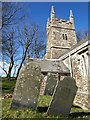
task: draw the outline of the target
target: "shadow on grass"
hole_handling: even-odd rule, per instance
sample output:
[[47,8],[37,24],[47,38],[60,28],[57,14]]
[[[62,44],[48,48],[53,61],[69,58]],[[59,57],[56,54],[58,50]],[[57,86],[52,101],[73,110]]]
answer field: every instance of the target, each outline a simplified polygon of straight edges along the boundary
[[[69,116],[73,118],[77,117],[90,116],[90,112],[72,112],[74,113],[70,113]],[[82,109],[78,106],[76,106],[72,105],[73,108],[79,108]]]
[[47,112],[48,107],[39,107],[41,106],[37,107],[37,111],[41,113],[46,112]]
[[69,116],[72,117],[81,117],[86,116],[90,116],[90,112],[73,112],[75,113],[70,113]]
[[[75,113],[70,113],[68,117],[73,118],[81,117],[88,116],[86,117],[90,116],[90,112],[73,112]],[[37,108],[37,112],[44,113],[42,112],[47,112],[48,107],[42,107],[38,106]],[[79,108],[81,107],[75,106],[71,106],[75,108]]]
[[74,105],[71,106],[74,108],[80,108],[81,110],[81,107]]

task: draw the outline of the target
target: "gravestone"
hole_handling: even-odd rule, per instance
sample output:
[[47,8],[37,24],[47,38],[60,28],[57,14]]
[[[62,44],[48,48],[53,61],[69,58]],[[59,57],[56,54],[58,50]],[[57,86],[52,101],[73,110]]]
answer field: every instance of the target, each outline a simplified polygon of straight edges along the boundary
[[35,62],[31,61],[33,62],[30,62],[27,64],[25,66],[21,71],[17,80],[16,85],[14,92],[13,98],[12,101],[11,108],[22,108],[26,107],[29,108],[36,109],[37,104],[38,100],[38,97],[39,95],[41,82],[43,78],[43,75],[41,73],[41,69],[39,65]]
[[65,116],[68,116],[70,112],[71,107],[73,103],[74,98],[76,94],[77,88],[76,83],[74,78],[70,77],[66,77],[61,81],[59,81],[55,91],[54,92],[52,100],[47,111],[48,114],[58,115],[61,114]]
[[58,75],[54,73],[49,73],[48,72],[46,85],[45,92],[44,94],[47,95],[51,95],[52,97],[56,84],[58,79]]

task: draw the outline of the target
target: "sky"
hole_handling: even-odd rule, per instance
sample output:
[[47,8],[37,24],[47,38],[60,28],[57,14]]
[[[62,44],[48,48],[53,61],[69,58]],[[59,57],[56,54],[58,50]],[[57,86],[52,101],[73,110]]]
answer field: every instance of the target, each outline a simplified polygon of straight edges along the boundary
[[0,0],[3,2],[89,2],[89,0],[72,0],[74,1],[70,0]]
[[[59,18],[63,18],[67,20],[69,20],[70,8],[73,12],[75,25],[76,31],[77,31],[81,30],[79,31],[87,30],[88,28],[88,3],[86,2],[26,2],[22,3],[18,3],[18,5],[21,4],[22,6],[22,11],[21,13],[18,14],[22,14],[22,12],[27,16],[26,17],[25,22],[27,23],[31,23],[33,22],[41,26],[43,26],[41,27],[45,30],[43,31],[46,31],[46,27],[47,19],[50,18],[51,6],[53,5],[55,9],[56,17]],[[0,76],[4,75],[4,72],[0,70]],[[0,65],[2,66],[2,61],[0,61]],[[45,39],[46,41],[46,38]]]
[[63,19],[69,20],[69,18],[70,8],[73,12],[74,18],[76,31],[80,30],[84,31],[82,30],[87,30],[88,28],[88,2],[25,2],[27,3],[22,3],[23,9],[23,10],[25,13],[27,17],[27,20],[29,23],[34,22],[40,25],[44,28],[45,31],[46,27],[46,23],[48,18],[50,17],[51,7],[53,5],[55,9],[56,17],[61,18],[65,18]]

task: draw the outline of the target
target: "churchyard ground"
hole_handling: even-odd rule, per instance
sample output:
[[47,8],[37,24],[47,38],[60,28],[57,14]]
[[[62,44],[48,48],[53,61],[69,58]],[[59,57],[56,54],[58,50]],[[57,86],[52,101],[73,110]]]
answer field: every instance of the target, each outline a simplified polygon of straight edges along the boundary
[[[8,120],[16,118],[21,118],[19,119],[26,118],[34,118],[43,119],[43,118],[47,119],[50,118],[48,119],[61,120],[90,120],[90,112],[82,110],[82,109],[76,106],[72,106],[70,113],[68,117],[65,117],[61,115],[58,116],[54,115],[49,115],[46,113],[49,103],[51,99],[51,97],[49,96],[41,96],[40,95],[39,100],[37,111],[34,111],[30,109],[10,109],[11,101],[12,103],[12,98],[7,98],[0,100],[0,103],[2,100],[2,119],[6,119]],[[13,77],[9,82],[6,78],[2,78],[2,98],[7,94],[9,94],[7,93],[13,94],[13,92],[15,85],[16,82]],[[1,80],[0,83],[1,85]]]

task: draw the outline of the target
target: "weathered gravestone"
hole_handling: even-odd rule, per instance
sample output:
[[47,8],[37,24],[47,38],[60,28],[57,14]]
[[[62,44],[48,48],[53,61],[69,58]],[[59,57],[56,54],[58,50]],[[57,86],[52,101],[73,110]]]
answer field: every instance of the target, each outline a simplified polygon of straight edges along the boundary
[[43,78],[43,75],[41,73],[41,69],[39,65],[35,62],[28,62],[30,63],[26,64],[25,68],[22,70],[21,71],[17,80],[16,85],[14,92],[13,98],[11,106],[11,108],[17,108],[21,107],[21,108],[25,107],[29,108],[36,109],[37,104],[38,100],[38,97],[39,95],[41,82]]
[[46,85],[45,92],[44,94],[47,95],[51,95],[52,97],[56,84],[58,79],[58,75],[54,73],[49,73],[48,72]]
[[47,112],[49,113],[47,114],[54,114],[52,115],[56,114],[55,115],[63,114],[64,116],[68,116],[70,112],[71,107],[73,103],[74,98],[76,94],[77,88],[76,83],[74,78],[70,77],[66,77],[61,81],[59,81],[55,91],[54,92],[53,97]]

